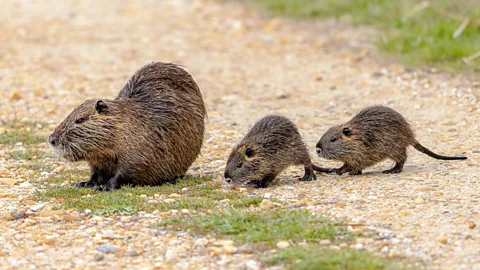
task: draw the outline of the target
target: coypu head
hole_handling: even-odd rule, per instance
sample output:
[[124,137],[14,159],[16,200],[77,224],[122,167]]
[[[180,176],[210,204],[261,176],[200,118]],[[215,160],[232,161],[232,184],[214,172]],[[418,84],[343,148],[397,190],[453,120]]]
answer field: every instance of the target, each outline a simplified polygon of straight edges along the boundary
[[114,113],[115,107],[114,101],[104,100],[87,100],[71,112],[67,117],[55,130],[49,137],[49,143],[58,155],[70,161],[88,160],[97,157],[102,157],[101,153],[113,148],[115,125],[115,117],[111,117]]
[[316,145],[316,151],[319,157],[334,160],[338,160],[345,161],[351,158],[350,156],[354,154],[358,148],[357,142],[362,142],[358,140],[359,136],[359,131],[345,124],[346,125],[341,125],[332,127],[323,135]]
[[238,186],[252,185],[256,182],[260,182],[268,175],[268,170],[264,170],[265,159],[263,158],[258,146],[248,143],[242,143],[233,149],[228,159],[224,174],[225,182]]

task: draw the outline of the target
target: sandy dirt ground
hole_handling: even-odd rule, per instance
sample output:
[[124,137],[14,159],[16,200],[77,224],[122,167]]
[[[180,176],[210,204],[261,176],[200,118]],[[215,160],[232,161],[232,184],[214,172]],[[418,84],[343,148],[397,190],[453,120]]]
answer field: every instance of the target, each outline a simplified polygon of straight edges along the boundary
[[[382,103],[401,112],[412,124],[419,141],[436,152],[445,154],[464,153],[470,158],[466,161],[438,161],[411,149],[403,173],[395,175],[383,175],[379,171],[393,165],[388,161],[371,168],[362,176],[318,175],[318,181],[302,183],[295,180],[304,173],[302,168],[292,167],[280,175],[278,181],[269,188],[256,190],[256,194],[263,195],[305,208],[312,212],[361,224],[376,233],[378,237],[357,239],[361,247],[386,257],[407,258],[428,269],[480,269],[480,188],[477,176],[480,156],[479,115],[480,82],[459,74],[447,74],[431,69],[411,69],[381,57],[373,45],[377,33],[367,28],[354,28],[336,21],[298,22],[270,18],[257,10],[233,3],[187,0],[141,1],[0,1],[0,119],[6,121],[16,119],[48,122],[50,131],[76,106],[87,98],[113,98],[136,69],[151,61],[175,62],[192,74],[203,92],[209,115],[208,131],[202,154],[194,164],[200,168],[191,174],[222,174],[226,159],[232,147],[260,117],[272,113],[285,115],[297,124],[316,165],[340,165],[314,156],[315,144],[329,126],[346,121],[365,106]],[[118,268],[127,266],[140,268],[213,269],[263,269],[253,254],[212,254],[194,245],[198,239],[187,233],[162,232],[154,225],[161,218],[147,213],[144,219],[98,217],[74,222],[57,222],[49,218],[30,221],[26,219],[0,220],[0,269],[55,268]],[[0,183],[0,208],[2,212],[29,207],[24,201],[36,187],[35,181],[14,170],[5,157],[11,146],[3,146],[0,153],[0,177],[18,179],[16,184]],[[95,247],[106,243],[117,243],[126,253],[106,254],[102,260]],[[129,238],[117,239],[110,235],[119,231]]]

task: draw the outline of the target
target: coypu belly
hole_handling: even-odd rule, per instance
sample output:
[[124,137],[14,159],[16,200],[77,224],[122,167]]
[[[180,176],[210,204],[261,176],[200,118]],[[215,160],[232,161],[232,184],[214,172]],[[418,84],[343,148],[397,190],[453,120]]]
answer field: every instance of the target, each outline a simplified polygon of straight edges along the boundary
[[172,182],[179,177],[183,177],[200,152],[202,141],[194,138],[188,136],[182,137],[177,134],[176,137],[184,139],[180,141],[169,136],[163,136],[163,141],[156,141],[156,143],[152,143],[153,140],[135,149],[130,149],[130,153],[124,157],[123,163],[126,167],[129,183],[136,185],[159,185],[168,182]]

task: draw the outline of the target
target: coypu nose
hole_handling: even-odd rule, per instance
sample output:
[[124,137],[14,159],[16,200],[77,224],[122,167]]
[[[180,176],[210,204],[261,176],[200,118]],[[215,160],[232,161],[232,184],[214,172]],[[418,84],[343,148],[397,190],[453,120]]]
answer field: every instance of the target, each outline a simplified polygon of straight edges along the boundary
[[232,182],[231,178],[225,178],[225,182],[230,183]]
[[316,151],[317,155],[320,155],[322,151],[320,147],[319,149],[317,146]]
[[56,136],[52,135],[50,135],[49,139],[49,143],[53,146],[55,146],[56,145],[58,140]]

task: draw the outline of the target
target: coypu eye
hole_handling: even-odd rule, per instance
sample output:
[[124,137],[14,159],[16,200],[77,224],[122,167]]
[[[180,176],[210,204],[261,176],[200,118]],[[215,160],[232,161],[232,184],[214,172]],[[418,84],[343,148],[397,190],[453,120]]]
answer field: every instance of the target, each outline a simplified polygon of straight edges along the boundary
[[349,128],[344,128],[343,130],[343,134],[346,136],[350,136],[351,134],[351,132]]
[[75,121],[76,124],[80,124],[86,121],[86,118],[80,118]]
[[338,139],[336,137],[332,137],[330,141],[333,142],[334,142]]
[[251,157],[252,157],[254,153],[252,149],[248,148],[246,148],[245,151],[245,155],[250,158]]

